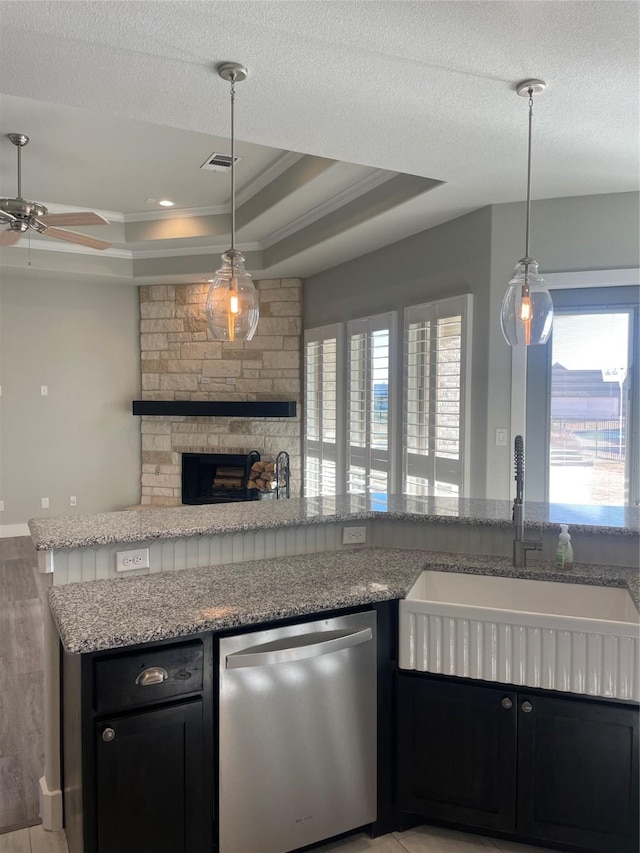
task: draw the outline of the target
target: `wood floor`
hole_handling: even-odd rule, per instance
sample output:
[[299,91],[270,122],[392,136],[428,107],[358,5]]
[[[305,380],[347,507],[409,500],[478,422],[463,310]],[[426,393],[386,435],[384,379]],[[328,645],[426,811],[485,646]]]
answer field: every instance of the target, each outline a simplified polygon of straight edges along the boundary
[[28,537],[0,539],[0,834],[38,823],[38,780],[43,772],[43,656],[42,599],[46,585],[36,569],[36,553]]

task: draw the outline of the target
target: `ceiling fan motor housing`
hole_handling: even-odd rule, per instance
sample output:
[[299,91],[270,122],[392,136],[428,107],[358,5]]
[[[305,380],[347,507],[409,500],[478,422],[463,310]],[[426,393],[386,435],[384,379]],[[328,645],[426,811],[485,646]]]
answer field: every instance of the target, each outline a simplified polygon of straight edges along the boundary
[[21,198],[8,199],[3,197],[0,201],[0,211],[6,212],[19,219],[23,219],[38,218],[47,214],[48,210],[44,205]]

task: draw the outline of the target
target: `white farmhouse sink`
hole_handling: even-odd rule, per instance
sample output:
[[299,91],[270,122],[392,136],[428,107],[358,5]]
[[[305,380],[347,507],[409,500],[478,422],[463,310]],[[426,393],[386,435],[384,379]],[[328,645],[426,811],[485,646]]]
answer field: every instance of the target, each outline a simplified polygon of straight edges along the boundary
[[626,589],[446,572],[424,571],[400,605],[400,668],[624,699],[640,700],[640,680],[638,676],[640,622],[637,608]]

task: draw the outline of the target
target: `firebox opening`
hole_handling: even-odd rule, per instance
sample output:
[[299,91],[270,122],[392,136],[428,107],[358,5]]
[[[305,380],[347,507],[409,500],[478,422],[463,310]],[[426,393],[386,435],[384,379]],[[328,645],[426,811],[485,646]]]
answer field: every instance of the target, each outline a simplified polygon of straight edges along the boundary
[[252,500],[258,497],[257,490],[248,487],[249,479],[252,465],[260,461],[260,455],[256,450],[245,454],[214,454],[182,453],[182,503],[187,505],[231,502]]

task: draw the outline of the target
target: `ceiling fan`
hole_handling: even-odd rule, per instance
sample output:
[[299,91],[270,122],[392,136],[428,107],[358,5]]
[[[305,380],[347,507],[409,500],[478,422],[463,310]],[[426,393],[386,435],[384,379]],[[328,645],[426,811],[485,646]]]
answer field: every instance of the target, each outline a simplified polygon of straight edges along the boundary
[[17,198],[0,198],[0,223],[6,223],[10,227],[0,233],[0,245],[5,246],[13,245],[30,230],[54,238],[100,250],[109,248],[111,243],[83,234],[57,227],[61,225],[101,225],[108,224],[107,220],[93,212],[78,212],[50,214],[45,206],[37,202],[30,201],[21,197],[21,150],[29,141],[29,137],[23,134],[11,133],[7,137],[17,148],[18,161]]

